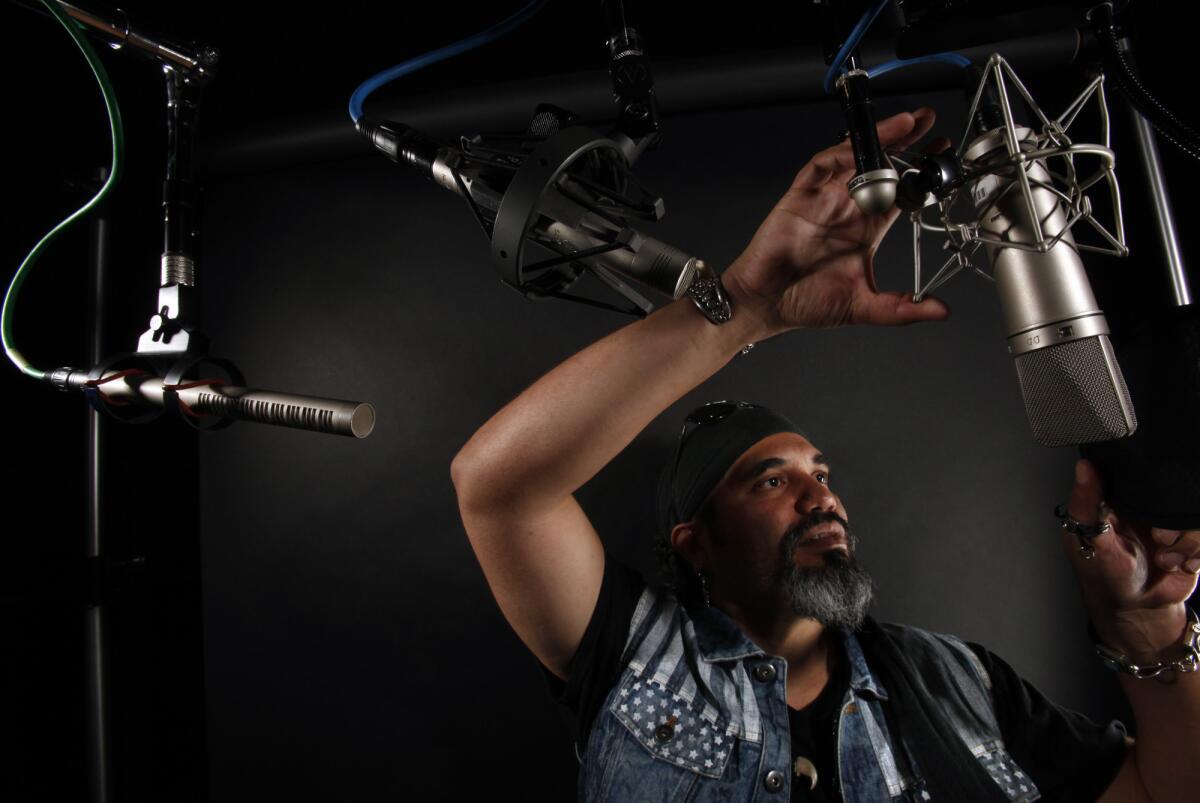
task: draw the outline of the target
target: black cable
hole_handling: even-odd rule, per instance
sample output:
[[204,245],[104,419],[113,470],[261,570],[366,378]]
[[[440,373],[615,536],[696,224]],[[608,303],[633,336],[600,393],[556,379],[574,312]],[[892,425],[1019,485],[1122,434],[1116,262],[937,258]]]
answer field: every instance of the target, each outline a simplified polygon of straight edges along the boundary
[[1162,136],[1192,158],[1200,161],[1200,136],[1186,123],[1179,118],[1149,92],[1139,79],[1121,47],[1113,17],[1113,10],[1111,4],[1106,3],[1096,8],[1095,31],[1107,73],[1113,76],[1119,89],[1141,115],[1147,119]]

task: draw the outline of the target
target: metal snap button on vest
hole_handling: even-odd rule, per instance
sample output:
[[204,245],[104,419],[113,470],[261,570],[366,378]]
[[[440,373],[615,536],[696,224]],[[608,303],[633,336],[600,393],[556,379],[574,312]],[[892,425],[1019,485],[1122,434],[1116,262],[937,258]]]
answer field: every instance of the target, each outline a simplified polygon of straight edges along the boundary
[[754,675],[756,679],[762,682],[771,682],[776,678],[777,672],[775,667],[769,663],[763,663],[756,666],[754,670]]
[[673,714],[665,723],[657,727],[655,731],[655,736],[658,741],[665,742],[671,739],[674,733],[674,725],[677,719]]
[[767,773],[764,779],[764,784],[766,789],[771,792],[776,792],[781,790],[784,785],[785,778],[784,773],[774,770]]

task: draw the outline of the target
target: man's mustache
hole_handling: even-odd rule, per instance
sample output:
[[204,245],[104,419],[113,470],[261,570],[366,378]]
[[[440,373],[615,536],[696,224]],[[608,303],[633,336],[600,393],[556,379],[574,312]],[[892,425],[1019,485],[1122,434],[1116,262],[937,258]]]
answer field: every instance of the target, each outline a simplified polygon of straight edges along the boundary
[[847,540],[853,542],[848,521],[835,511],[819,511],[809,515],[802,521],[787,531],[784,540],[784,549],[788,554],[798,540],[802,538],[813,529],[823,524],[834,522],[838,523],[846,534]]

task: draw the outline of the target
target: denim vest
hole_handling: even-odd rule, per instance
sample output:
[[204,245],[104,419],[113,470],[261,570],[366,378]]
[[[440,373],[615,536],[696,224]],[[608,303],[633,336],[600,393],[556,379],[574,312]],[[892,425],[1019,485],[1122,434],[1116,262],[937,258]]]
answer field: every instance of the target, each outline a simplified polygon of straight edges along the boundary
[[[789,801],[793,776],[786,688],[786,660],[767,654],[748,639],[730,618],[714,606],[690,612],[668,591],[647,587],[636,606],[622,660],[623,672],[595,719],[581,762],[578,797],[582,801]],[[855,636],[846,632],[844,642],[850,676],[836,731],[839,784],[845,803],[929,800],[923,780],[900,736],[889,731],[881,704],[888,700],[887,689],[871,674]],[[1006,751],[991,702],[990,679],[972,651],[958,639],[911,628],[887,625],[920,671],[943,674],[959,692],[943,702],[949,723],[1012,801],[1038,800],[1038,789]]]

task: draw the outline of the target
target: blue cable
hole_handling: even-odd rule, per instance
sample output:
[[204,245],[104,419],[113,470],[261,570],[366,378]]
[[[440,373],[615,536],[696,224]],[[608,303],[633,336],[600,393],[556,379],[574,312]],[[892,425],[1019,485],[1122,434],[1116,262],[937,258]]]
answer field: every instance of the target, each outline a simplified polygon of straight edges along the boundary
[[867,10],[851,32],[846,41],[836,55],[827,72],[824,81],[824,89],[827,94],[832,94],[835,81],[849,55],[858,45],[866,31],[890,0],[880,0],[875,5]]
[[548,0],[533,0],[522,9],[503,21],[480,33],[439,49],[413,58],[380,72],[363,82],[353,93],[349,102],[349,114],[356,124],[363,115],[363,104],[368,95],[380,87],[402,76],[443,60],[473,49],[502,36],[520,26],[536,13]]
[[922,63],[946,63],[965,68],[971,66],[971,61],[961,54],[950,52],[945,52],[906,59],[896,59],[870,68],[866,71],[869,78],[874,78],[899,68]]

